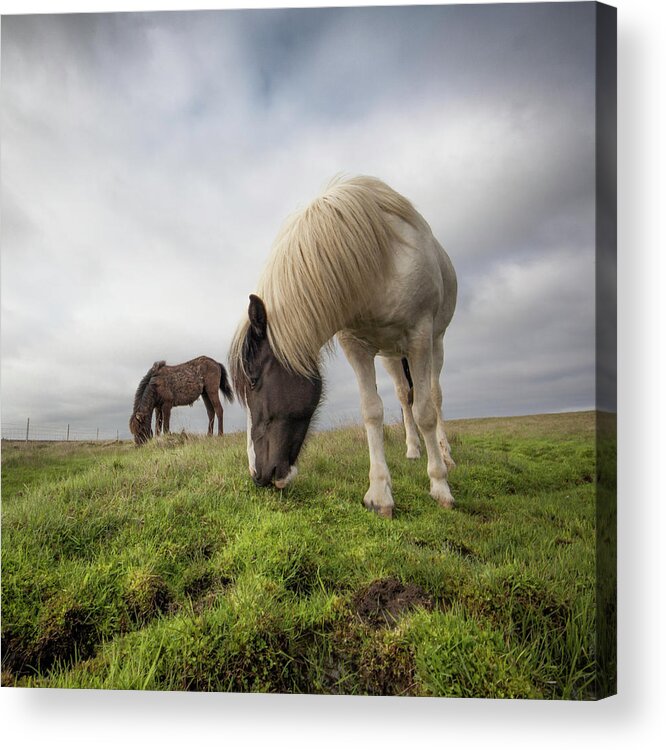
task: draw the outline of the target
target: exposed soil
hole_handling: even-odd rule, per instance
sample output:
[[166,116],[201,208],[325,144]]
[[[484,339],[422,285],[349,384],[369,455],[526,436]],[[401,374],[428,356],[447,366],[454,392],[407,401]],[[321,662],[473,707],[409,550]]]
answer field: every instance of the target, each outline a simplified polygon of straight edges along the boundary
[[375,581],[355,595],[353,602],[353,608],[362,621],[373,628],[394,627],[397,623],[401,614],[416,607],[432,608],[433,602],[420,586],[412,583],[404,584],[393,578],[389,578]]

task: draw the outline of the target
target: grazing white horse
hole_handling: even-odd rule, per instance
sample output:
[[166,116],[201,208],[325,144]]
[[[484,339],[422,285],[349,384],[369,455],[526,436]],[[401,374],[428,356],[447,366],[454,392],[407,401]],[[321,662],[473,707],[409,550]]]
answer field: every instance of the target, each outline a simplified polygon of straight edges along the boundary
[[453,265],[426,222],[409,201],[376,178],[360,177],[334,181],[325,192],[287,222],[277,239],[260,280],[257,295],[251,295],[248,315],[235,334],[230,353],[230,369],[236,392],[248,410],[248,457],[251,473],[257,484],[285,487],[296,474],[295,463],[321,395],[320,356],[336,336],[357,377],[370,456],[369,486],[364,499],[365,505],[385,518],[393,515],[394,503],[383,443],[383,405],[376,388],[375,357],[379,356],[394,382],[403,413],[408,458],[420,457],[419,430],[427,452],[431,495],[443,508],[455,505],[447,480],[449,469],[454,466],[442,419],[442,394],[439,380],[443,362],[443,337],[454,313],[458,286]]

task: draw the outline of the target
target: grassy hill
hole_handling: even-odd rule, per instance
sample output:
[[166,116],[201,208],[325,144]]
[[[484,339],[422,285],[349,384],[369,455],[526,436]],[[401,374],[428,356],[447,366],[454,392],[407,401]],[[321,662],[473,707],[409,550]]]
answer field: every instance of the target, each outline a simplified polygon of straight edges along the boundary
[[386,446],[397,509],[392,522],[365,511],[361,501],[367,485],[368,457],[364,431],[360,426],[313,434],[302,456],[298,479],[284,492],[255,488],[247,472],[244,434],[211,438],[171,435],[137,450],[132,444],[2,443],[2,677],[3,685],[124,689],[246,691],[593,699],[595,670],[595,414],[574,414],[449,422],[449,437],[458,467],[449,477],[457,509],[444,511],[429,497],[425,461],[405,459],[401,426],[386,427]]

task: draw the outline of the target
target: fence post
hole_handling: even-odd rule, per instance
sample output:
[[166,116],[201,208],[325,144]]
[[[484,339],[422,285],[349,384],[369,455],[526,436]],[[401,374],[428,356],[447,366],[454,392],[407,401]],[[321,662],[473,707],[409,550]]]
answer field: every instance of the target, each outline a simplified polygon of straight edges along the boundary
[[97,428],[96,439],[98,442],[99,440],[99,428]]
[[70,427],[69,423],[67,426],[67,430],[66,441],[69,441]]
[[29,440],[29,430],[30,420],[28,416],[27,420],[26,433],[26,444]]

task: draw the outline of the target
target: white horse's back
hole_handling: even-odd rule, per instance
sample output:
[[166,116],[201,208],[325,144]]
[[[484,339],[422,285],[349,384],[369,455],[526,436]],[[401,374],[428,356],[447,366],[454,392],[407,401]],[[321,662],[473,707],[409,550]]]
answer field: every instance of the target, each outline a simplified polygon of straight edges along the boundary
[[451,260],[435,237],[426,221],[418,214],[419,223],[415,226],[395,216],[389,217],[395,235],[401,239],[392,242],[392,268],[386,278],[383,291],[371,298],[363,312],[347,321],[343,329],[363,341],[380,356],[407,356],[410,336],[418,322],[424,318],[432,321],[433,337],[442,337],[452,319],[457,300],[457,279]]

